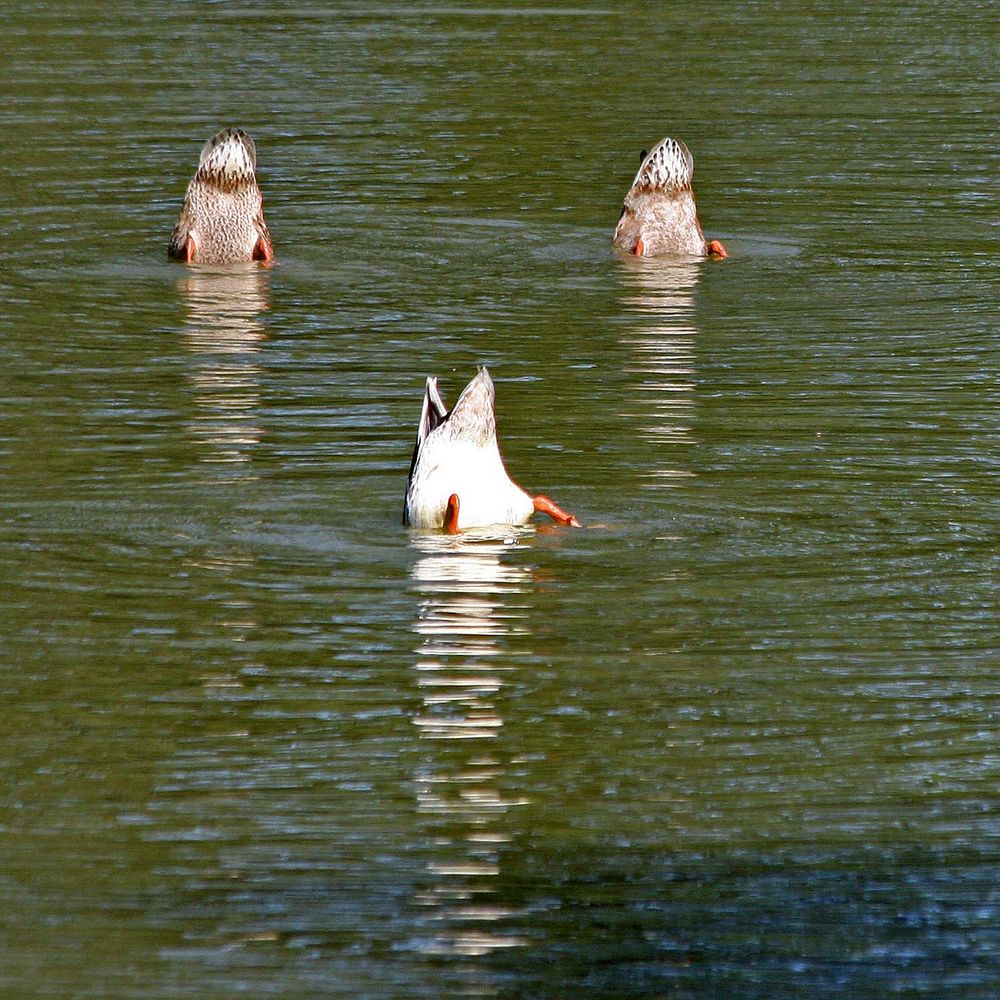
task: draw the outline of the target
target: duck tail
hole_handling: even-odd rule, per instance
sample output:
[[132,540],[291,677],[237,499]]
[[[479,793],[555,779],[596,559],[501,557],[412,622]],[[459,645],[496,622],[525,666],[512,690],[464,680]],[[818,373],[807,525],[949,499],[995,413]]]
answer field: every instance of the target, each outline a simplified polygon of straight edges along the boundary
[[684,143],[668,137],[659,142],[644,158],[633,183],[633,190],[656,190],[670,193],[679,192],[690,189],[693,177],[694,164],[692,155]]

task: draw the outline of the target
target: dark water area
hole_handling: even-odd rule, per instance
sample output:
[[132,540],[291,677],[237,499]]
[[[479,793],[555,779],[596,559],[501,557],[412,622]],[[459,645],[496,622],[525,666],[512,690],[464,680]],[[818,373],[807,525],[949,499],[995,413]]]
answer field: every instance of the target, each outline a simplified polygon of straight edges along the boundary
[[[998,598],[997,29],[993,4],[916,1],[894,7],[799,4],[552,6],[521,4],[24,4],[5,18],[0,251],[0,994],[6,997],[936,997],[995,998],[1000,979]],[[495,377],[501,445],[514,478],[578,514],[583,530],[537,525],[454,537],[414,534],[398,524],[425,375],[436,373],[451,400],[482,363]],[[241,125],[255,137],[276,266],[187,267],[166,262],[166,244],[203,142],[222,125]],[[723,263],[621,258],[609,241],[640,151],[668,134],[692,148],[702,225],[731,250]]]

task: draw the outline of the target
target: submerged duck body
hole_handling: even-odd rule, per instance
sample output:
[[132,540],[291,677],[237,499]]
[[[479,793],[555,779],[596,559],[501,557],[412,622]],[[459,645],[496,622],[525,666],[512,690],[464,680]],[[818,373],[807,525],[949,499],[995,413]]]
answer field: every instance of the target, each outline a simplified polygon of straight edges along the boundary
[[698,218],[692,183],[694,167],[693,157],[684,142],[665,137],[643,158],[633,183],[626,196],[613,239],[613,244],[628,253],[640,256],[671,254],[701,257],[708,256],[724,257],[729,256],[719,241],[706,241]]
[[254,142],[243,129],[225,128],[209,139],[202,150],[198,169],[188,186],[180,216],[169,243],[167,256],[190,263],[226,264],[255,260],[268,261],[273,259],[273,248],[263,214],[262,195],[256,177],[256,152]]
[[444,529],[450,532],[496,524],[524,524],[536,510],[547,513],[560,523],[578,525],[575,519],[545,497],[533,497],[511,480],[500,454],[495,423],[495,387],[487,369],[483,367],[474,379],[466,386],[454,407],[448,411],[439,392],[435,376],[427,377],[421,414],[406,493],[403,522],[413,527]]

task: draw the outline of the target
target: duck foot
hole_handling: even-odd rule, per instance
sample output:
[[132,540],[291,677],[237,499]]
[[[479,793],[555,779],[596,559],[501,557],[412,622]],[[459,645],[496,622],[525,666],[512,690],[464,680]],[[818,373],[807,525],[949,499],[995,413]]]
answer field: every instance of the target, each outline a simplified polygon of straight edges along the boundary
[[446,533],[451,534],[459,534],[458,522],[460,501],[457,494],[453,494],[449,496],[445,512],[443,528]]
[[580,527],[581,525],[577,518],[563,510],[550,499],[542,495],[533,497],[534,511],[546,514],[559,524],[571,526]]
[[261,236],[256,243],[252,253],[252,260],[256,261],[271,262],[274,258],[273,246],[268,238]]

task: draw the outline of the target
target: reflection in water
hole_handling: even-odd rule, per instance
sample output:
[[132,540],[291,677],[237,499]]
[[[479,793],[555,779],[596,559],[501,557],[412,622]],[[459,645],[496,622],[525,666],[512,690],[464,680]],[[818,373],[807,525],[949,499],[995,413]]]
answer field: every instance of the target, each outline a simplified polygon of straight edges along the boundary
[[266,334],[260,316],[270,308],[269,272],[256,263],[223,268],[189,267],[179,285],[189,307],[184,341],[196,362],[189,375],[194,392],[195,412],[190,427],[193,438],[202,448],[202,461],[230,466],[225,480],[249,478],[248,465],[253,447],[260,441],[262,433],[257,420],[262,370],[255,357]]
[[424,953],[477,956],[526,943],[522,939],[500,930],[497,924],[512,912],[491,902],[499,867],[499,849],[509,840],[498,824],[504,813],[524,801],[505,797],[500,790],[505,763],[496,746],[504,724],[496,700],[514,668],[504,648],[506,637],[528,634],[523,596],[531,579],[528,570],[500,559],[516,538],[490,539],[466,533],[461,537],[418,535],[413,541],[422,554],[412,572],[421,601],[415,629],[420,638],[415,661],[424,710],[415,721],[422,739],[438,743],[427,747],[425,762],[416,778],[418,812],[426,818],[436,857],[429,865],[430,883],[417,900],[428,909],[427,921],[434,931],[420,943]]
[[[189,266],[178,284],[188,309],[183,342],[193,358],[189,373],[194,405],[189,428],[212,483],[232,484],[257,478],[251,473],[252,450],[263,436],[258,420],[263,370],[257,359],[266,332],[260,317],[270,308],[269,271],[255,263],[221,268]],[[208,551],[192,555],[185,560],[191,575],[208,575],[217,580],[211,591],[213,624],[234,650],[239,650],[260,626],[255,605],[241,594],[243,582],[256,562],[256,553],[246,546],[217,544]],[[241,652],[227,659],[231,669],[209,671],[201,679],[207,691],[224,698],[226,688],[242,688],[241,671],[257,666]]]
[[257,555],[250,547],[239,545],[216,545],[206,550],[190,554],[184,558],[185,570],[193,578],[209,581],[202,599],[204,606],[198,620],[207,641],[212,641],[227,652],[223,657],[205,659],[198,668],[198,677],[208,697],[224,700],[233,689],[244,689],[244,675],[264,669],[253,650],[253,642],[260,627],[260,618],[256,600],[249,599],[244,595],[251,592],[244,584],[258,564]]
[[[655,446],[689,445],[695,442],[692,429],[694,424],[695,329],[693,295],[700,273],[700,265],[694,262],[632,257],[622,259],[626,290],[623,299],[624,306],[636,319],[627,336],[633,360],[626,363],[624,371],[638,375],[632,411],[624,413]],[[676,485],[678,479],[691,476],[691,472],[666,463],[657,466],[655,457],[645,474],[653,488]]]

